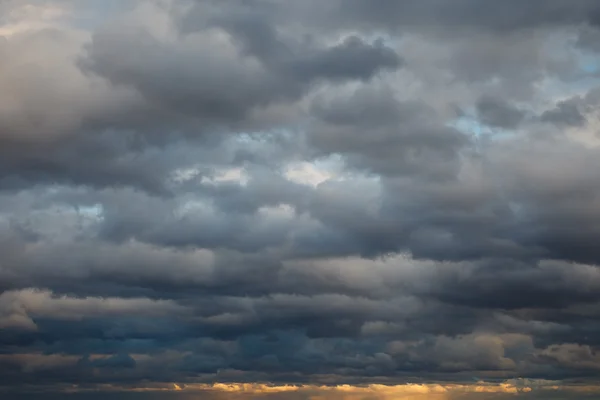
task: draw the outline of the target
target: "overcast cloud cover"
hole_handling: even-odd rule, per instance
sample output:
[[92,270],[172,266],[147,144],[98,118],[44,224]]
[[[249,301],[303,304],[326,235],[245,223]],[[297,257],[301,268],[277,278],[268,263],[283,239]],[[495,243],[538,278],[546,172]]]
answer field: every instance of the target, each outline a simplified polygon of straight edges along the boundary
[[230,0],[0,0],[0,397],[8,399],[346,399],[600,399],[600,112],[600,2],[596,0]]

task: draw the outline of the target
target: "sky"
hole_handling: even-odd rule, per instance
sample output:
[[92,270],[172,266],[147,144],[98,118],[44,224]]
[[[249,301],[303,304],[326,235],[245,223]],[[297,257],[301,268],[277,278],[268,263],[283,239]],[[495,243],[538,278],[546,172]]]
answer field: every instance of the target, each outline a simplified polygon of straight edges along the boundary
[[0,395],[1,399],[234,400],[411,400],[600,399],[600,112],[600,2],[596,0],[302,0],[0,0]]

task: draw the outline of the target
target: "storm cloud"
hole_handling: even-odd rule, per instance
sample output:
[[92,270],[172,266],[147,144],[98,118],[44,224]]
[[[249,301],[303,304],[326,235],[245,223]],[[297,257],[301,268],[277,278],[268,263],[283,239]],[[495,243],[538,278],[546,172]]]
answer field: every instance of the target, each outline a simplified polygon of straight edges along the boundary
[[599,398],[600,332],[600,138],[600,55],[594,40],[600,36],[600,3],[592,0],[497,1],[461,0],[380,1],[350,0],[288,2],[273,0],[219,2],[210,0],[87,1],[0,1],[0,396],[8,398],[178,398],[367,399]]

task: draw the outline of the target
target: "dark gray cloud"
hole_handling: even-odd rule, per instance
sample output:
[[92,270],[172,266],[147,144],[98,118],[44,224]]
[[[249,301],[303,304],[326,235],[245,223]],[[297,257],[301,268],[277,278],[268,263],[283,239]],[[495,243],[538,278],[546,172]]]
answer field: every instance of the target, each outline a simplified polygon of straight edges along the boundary
[[[131,86],[150,101],[175,112],[188,113],[198,118],[201,125],[218,122],[227,125],[246,118],[252,109],[276,102],[294,101],[301,97],[313,83],[322,80],[328,81],[369,80],[381,69],[395,69],[401,66],[401,57],[392,49],[385,46],[380,39],[370,44],[356,36],[347,36],[341,43],[329,46],[318,46],[295,42],[287,43],[279,39],[274,28],[263,21],[243,20],[225,21],[220,24],[203,25],[178,37],[175,46],[158,38],[143,27],[113,26],[95,33],[81,62],[83,68],[106,78],[114,84]],[[136,52],[132,54],[130,48],[135,48]],[[210,53],[210,58],[203,56]]]
[[474,29],[504,33],[516,30],[526,30],[584,23],[595,25],[598,21],[598,4],[591,0],[577,0],[571,3],[560,0],[535,0],[523,5],[516,0],[512,0],[487,6],[475,0],[460,0],[452,4],[439,0],[428,0],[417,3],[407,1],[391,2],[380,0],[373,3],[366,0],[352,0],[346,3],[338,2],[343,17],[349,18],[353,24],[369,24],[401,29],[407,25],[415,29],[436,29],[443,33],[445,29]]
[[585,125],[586,119],[579,109],[576,99],[572,99],[571,101],[563,101],[558,103],[555,108],[544,112],[541,116],[541,121],[553,123],[560,126],[580,126]]
[[477,112],[482,123],[494,127],[513,129],[517,127],[524,117],[524,113],[515,107],[499,99],[487,96],[484,96],[476,102]]
[[598,88],[593,88],[582,96],[578,95],[562,100],[558,101],[553,108],[548,109],[543,112],[540,117],[541,121],[553,124],[561,128],[578,127],[583,127],[590,122],[589,119],[595,119],[597,114],[597,106],[600,99]]
[[[401,395],[435,399],[528,398],[594,398],[597,393],[600,299],[598,111],[597,55],[594,44],[600,8],[596,1],[509,1],[489,3],[471,0],[289,2],[258,0],[253,2],[181,1],[146,1],[115,8],[56,1],[6,2],[0,9],[0,106],[0,392],[8,398],[113,397],[250,398],[397,398]],[[309,385],[282,392],[284,386],[263,387],[256,383]],[[223,388],[199,385],[217,382],[253,385]],[[356,385],[342,394],[330,385]],[[401,386],[364,387],[370,383]]]
[[316,100],[313,109],[316,122],[309,133],[309,139],[315,148],[326,154],[337,153],[345,154],[350,165],[384,175],[421,174],[434,177],[442,177],[455,171],[458,151],[468,142],[468,137],[462,133],[443,124],[435,110],[422,103],[411,101],[402,102],[397,100],[392,91],[386,88],[367,88],[358,89],[348,96],[339,96],[329,100],[323,99]]

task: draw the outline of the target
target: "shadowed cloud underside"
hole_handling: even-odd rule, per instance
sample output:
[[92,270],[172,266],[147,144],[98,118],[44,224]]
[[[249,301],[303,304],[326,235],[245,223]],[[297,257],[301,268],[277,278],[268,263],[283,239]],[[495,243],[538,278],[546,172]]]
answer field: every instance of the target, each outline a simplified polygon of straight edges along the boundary
[[172,399],[534,399],[599,398],[600,347],[600,75],[600,3],[595,0],[454,0],[308,0],[300,2],[273,0],[135,0],[93,1],[11,0],[0,2],[0,397],[11,399],[63,398]]

